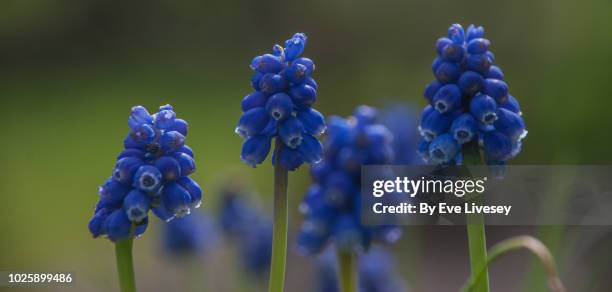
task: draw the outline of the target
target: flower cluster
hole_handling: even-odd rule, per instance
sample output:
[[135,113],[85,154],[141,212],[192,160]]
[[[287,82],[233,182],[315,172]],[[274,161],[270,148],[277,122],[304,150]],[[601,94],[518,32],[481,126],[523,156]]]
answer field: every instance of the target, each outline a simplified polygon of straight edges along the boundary
[[484,153],[487,164],[501,164],[517,155],[521,149],[521,142],[527,133],[518,102],[509,92],[502,70],[494,64],[495,57],[490,50],[491,42],[484,38],[484,28],[471,25],[466,31],[458,24],[452,24],[448,31],[448,37],[441,38],[436,42],[438,57],[433,61],[432,69],[436,79],[427,85],[424,95],[429,104],[422,112],[420,130],[423,140],[419,146],[419,154],[427,161],[434,164],[462,164],[462,145],[476,141]]
[[[393,256],[389,251],[381,248],[374,248],[359,258],[359,292],[399,292],[407,290],[406,284],[396,272]],[[340,291],[337,277],[337,261],[335,253],[333,249],[329,248],[317,258],[317,274],[318,278],[316,291],[321,292],[336,292]]]
[[251,79],[251,85],[255,91],[245,96],[241,104],[243,113],[236,128],[236,133],[245,139],[242,149],[241,159],[247,164],[253,167],[263,162],[270,151],[272,138],[276,138],[276,150],[273,157],[273,164],[279,164],[289,170],[294,170],[305,162],[313,163],[319,161],[322,155],[322,147],[317,138],[325,129],[324,116],[311,107],[316,100],[318,85],[311,76],[315,68],[313,61],[304,57],[300,57],[304,50],[307,39],[306,35],[302,33],[297,33],[285,43],[285,47],[278,45],[273,46],[272,54],[265,54],[254,58],[250,66],[255,72]]
[[134,235],[139,236],[145,231],[148,223],[148,213],[150,209],[160,218],[167,221],[175,217],[181,217],[190,213],[191,208],[199,207],[202,196],[202,191],[199,185],[189,177],[196,169],[192,151],[185,143],[188,127],[186,121],[178,118],[170,105],[160,106],[159,111],[151,116],[143,106],[133,106],[128,121],[130,131],[124,142],[124,150],[119,154],[112,174],[99,189],[99,200],[95,208],[94,215],[89,224],[89,229],[93,236],[107,235],[111,241],[124,239]]
[[253,207],[239,190],[235,189],[225,189],[221,205],[220,222],[223,230],[237,245],[244,267],[254,275],[263,277],[269,270],[271,261],[272,247],[272,238],[273,228],[271,219],[266,216]]
[[179,256],[184,255],[190,256],[196,254],[205,253],[215,247],[219,239],[215,223],[211,217],[193,211],[191,215],[173,219],[164,226],[162,234],[162,241],[164,250],[170,254]]
[[328,122],[328,131],[325,143],[325,157],[321,162],[313,165],[311,170],[314,183],[309,189],[300,208],[305,217],[298,239],[298,246],[301,252],[305,254],[318,253],[332,238],[338,248],[343,250],[356,252],[367,250],[373,240],[394,241],[400,236],[399,228],[392,226],[364,226],[360,224],[360,195],[361,165],[389,164],[393,159],[393,151],[391,147],[392,135],[385,127],[377,123],[377,111],[373,108],[365,106],[359,106],[354,112],[353,116],[347,119],[332,117]]

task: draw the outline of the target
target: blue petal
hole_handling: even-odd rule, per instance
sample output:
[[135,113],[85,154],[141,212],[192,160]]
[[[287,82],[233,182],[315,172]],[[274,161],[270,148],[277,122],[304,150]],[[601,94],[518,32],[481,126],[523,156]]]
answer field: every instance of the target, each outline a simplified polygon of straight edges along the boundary
[[191,207],[196,208],[200,206],[203,194],[203,192],[201,188],[197,183],[197,182],[189,177],[182,177],[176,182],[179,184],[185,189],[187,190],[191,198]]
[[312,108],[308,108],[298,112],[297,117],[302,123],[304,127],[304,129],[308,134],[316,136],[320,135],[324,132],[326,128],[324,116],[316,110]]
[[451,127],[451,131],[455,140],[460,144],[464,144],[472,140],[476,136],[478,129],[478,124],[471,114],[465,113],[454,120]]
[[137,188],[146,192],[156,192],[161,185],[162,175],[159,170],[155,167],[150,165],[144,165],[140,166],[134,177],[133,187]]
[[124,201],[123,209],[124,209],[130,221],[137,223],[140,222],[146,218],[150,207],[151,200],[149,196],[145,193],[139,190],[135,189],[128,193]]
[[172,157],[168,156],[162,156],[155,161],[155,167],[161,172],[163,180],[166,182],[171,181],[178,179],[181,175],[181,167],[178,161]]
[[290,148],[295,149],[302,143],[302,133],[304,132],[304,128],[301,122],[298,118],[294,117],[290,117],[280,125],[279,131],[279,135],[282,140],[284,144]]
[[177,183],[172,182],[165,185],[161,191],[162,193],[161,197],[164,207],[171,213],[178,217],[181,217],[189,214],[192,200],[187,190]]
[[174,152],[184,146],[185,141],[185,137],[180,133],[176,131],[169,131],[163,133],[160,138],[160,145],[161,149],[165,154],[169,154]]
[[457,85],[453,84],[448,84],[443,86],[438,90],[433,99],[433,105],[435,109],[441,113],[451,112],[460,107],[461,105],[461,91]]
[[323,147],[321,143],[314,137],[310,135],[303,135],[302,142],[298,149],[304,160],[309,163],[316,163],[321,161],[323,153]]
[[138,158],[130,157],[126,157],[118,160],[116,164],[115,168],[113,172],[113,178],[124,185],[129,186],[132,184],[133,178],[136,171],[145,162]]
[[276,56],[269,54],[264,55],[255,57],[251,64],[251,68],[256,71],[263,74],[272,73],[276,73],[280,72],[283,68],[283,64],[280,58]]
[[288,88],[289,84],[286,78],[279,74],[268,73],[263,76],[260,81],[259,86],[261,92],[267,95],[271,95],[280,92],[284,91]]
[[271,146],[271,138],[267,136],[254,136],[247,139],[244,143],[242,147],[241,158],[243,162],[252,167],[254,167],[264,161],[270,150]]
[[265,106],[266,103],[268,98],[266,95],[259,91],[256,91],[249,94],[244,97],[241,103],[242,111],[245,112],[251,109]]
[[195,160],[192,157],[185,153],[180,152],[176,152],[172,154],[175,160],[179,162],[180,168],[180,176],[182,177],[187,176],[195,172],[196,168]]
[[291,99],[287,94],[283,93],[278,93],[271,96],[267,102],[265,107],[267,112],[274,120],[281,121],[289,117],[293,113],[294,109],[294,105]]
[[429,157],[430,161],[436,164],[442,164],[447,163],[454,159],[460,148],[459,144],[454,139],[450,134],[444,134],[437,137],[430,143],[429,148]]
[[487,125],[493,124],[497,118],[496,109],[497,111],[497,106],[495,100],[487,95],[481,94],[474,97],[473,98],[470,104],[470,111],[476,120]]
[[312,105],[316,100],[316,95],[317,93],[315,89],[309,85],[305,84],[298,84],[290,87],[289,93],[291,97],[294,104],[299,108],[303,109],[308,107]]
[[266,111],[264,107],[258,107],[247,111],[241,117],[239,121],[235,132],[244,138],[257,135],[267,126],[269,120],[269,116]]

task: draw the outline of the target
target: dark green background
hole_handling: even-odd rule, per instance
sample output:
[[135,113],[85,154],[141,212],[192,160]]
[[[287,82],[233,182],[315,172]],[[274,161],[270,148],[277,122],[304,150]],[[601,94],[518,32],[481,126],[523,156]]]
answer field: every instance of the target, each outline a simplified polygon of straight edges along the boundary
[[[86,226],[96,199],[97,186],[110,174],[127,128],[127,116],[131,106],[141,104],[152,110],[161,104],[172,103],[179,115],[191,124],[187,142],[196,152],[199,170],[193,177],[206,189],[204,211],[214,213],[222,183],[240,181],[260,194],[264,209],[271,210],[272,170],[268,161],[254,170],[239,162],[241,139],[232,132],[240,113],[240,99],[249,92],[250,61],[253,56],[269,51],[274,43],[281,43],[295,32],[304,31],[310,36],[305,55],[316,61],[315,78],[320,85],[317,108],[325,114],[347,115],[358,104],[381,106],[395,100],[410,103],[416,108],[423,107],[422,87],[433,78],[430,69],[436,39],[454,22],[483,25],[514,96],[520,100],[529,132],[522,154],[512,162],[518,164],[611,163],[612,125],[610,111],[612,104],[612,2],[604,0],[586,1],[322,1],[42,1],[5,0],[0,3],[0,110],[0,270],[74,270],[80,290],[102,291],[116,287],[112,245],[106,240],[92,240]],[[434,227],[408,231],[396,248],[402,272],[416,291],[437,291],[459,287],[467,275],[467,256],[462,231]],[[140,287],[162,288],[172,279],[173,269],[159,255],[157,229],[161,223],[154,220],[151,229],[135,245]],[[590,274],[581,276],[562,266],[566,282],[584,292],[589,282],[597,292],[605,281]],[[305,167],[290,176],[290,204],[297,206],[309,181]],[[461,256],[450,258],[423,259],[424,252],[447,234],[458,244],[441,246]],[[292,256],[289,262],[289,279],[295,292],[306,280],[300,273],[309,262]],[[494,270],[493,283],[516,283],[523,271]],[[610,252],[602,257],[611,260],[586,266],[600,272],[609,271],[612,261]],[[228,251],[221,251],[216,265],[234,267]],[[561,230],[553,244],[561,250],[570,249]],[[218,282],[245,278],[229,272],[213,279]],[[290,223],[295,227],[301,219],[293,207]],[[515,291],[516,286],[499,285],[495,291]],[[445,274],[437,264],[452,270]]]

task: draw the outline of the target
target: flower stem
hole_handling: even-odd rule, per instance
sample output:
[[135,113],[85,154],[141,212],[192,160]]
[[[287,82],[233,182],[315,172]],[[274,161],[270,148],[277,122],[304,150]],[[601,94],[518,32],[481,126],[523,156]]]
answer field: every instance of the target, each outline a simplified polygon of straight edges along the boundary
[[[287,194],[288,176],[288,171],[279,164],[274,164],[274,212],[273,239],[271,266],[268,292],[281,292],[284,290],[287,243],[288,202]],[[279,143],[277,143],[276,151],[280,150]]]
[[[475,277],[478,273],[482,273],[482,280],[474,291],[481,292],[489,292],[489,281],[487,261],[487,252],[485,228],[483,215],[479,213],[477,214],[468,214],[466,224],[469,250],[470,264],[472,277]],[[464,165],[481,165],[482,163],[478,146],[475,142],[466,144],[463,149],[464,157]],[[477,204],[482,203],[482,196],[477,196],[474,201]]]
[[337,251],[338,260],[339,266],[339,277],[341,286],[340,287],[342,292],[356,292],[357,277],[356,268],[356,256],[349,252]]
[[115,247],[117,268],[118,275],[121,292],[136,292],[135,281],[133,263],[132,252],[132,248],[133,238],[131,235],[128,239],[120,240],[115,243]]

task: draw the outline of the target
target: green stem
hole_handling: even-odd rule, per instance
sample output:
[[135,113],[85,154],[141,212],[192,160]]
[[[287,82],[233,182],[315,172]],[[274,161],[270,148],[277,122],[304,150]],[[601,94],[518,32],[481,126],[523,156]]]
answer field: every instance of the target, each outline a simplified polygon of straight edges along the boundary
[[[489,292],[489,280],[487,262],[487,251],[484,218],[483,214],[477,213],[479,214],[468,214],[466,224],[468,240],[471,274],[473,278],[478,273],[482,271],[482,280],[474,291],[481,292]],[[482,161],[477,143],[473,142],[465,145],[463,150],[464,156],[464,164],[468,166],[471,165],[481,165]],[[474,202],[477,204],[482,204],[482,196],[476,197]]]
[[132,250],[133,237],[131,235],[128,239],[120,240],[115,243],[115,246],[117,269],[121,291],[122,292],[136,292],[133,263]]
[[356,292],[357,279],[356,264],[356,256],[349,252],[337,251],[338,260],[339,266],[339,271],[340,287],[342,292]]
[[[281,292],[284,290],[286,259],[287,241],[288,204],[287,192],[288,178],[288,171],[280,165],[276,164],[274,167],[274,212],[273,239],[271,267],[268,292]],[[279,151],[281,145],[277,142],[276,151]]]
[[482,213],[478,215],[470,216],[473,221],[468,223],[467,228],[470,262],[472,277],[481,271],[482,271],[482,280],[474,291],[483,292],[489,292],[489,282],[488,271],[486,263],[487,259],[486,238]]
[[[546,270],[549,290],[552,292],[564,292],[566,291],[563,284],[559,278],[554,258],[549,250],[542,242],[535,238],[530,236],[518,236],[502,241],[491,248],[490,256],[487,258],[486,267],[492,264],[500,257],[516,250],[525,249],[533,253],[542,264]],[[481,269],[480,272],[473,274],[471,277],[461,290],[462,291],[480,291],[476,290],[478,283],[483,280],[486,275],[485,273],[486,269]]]

